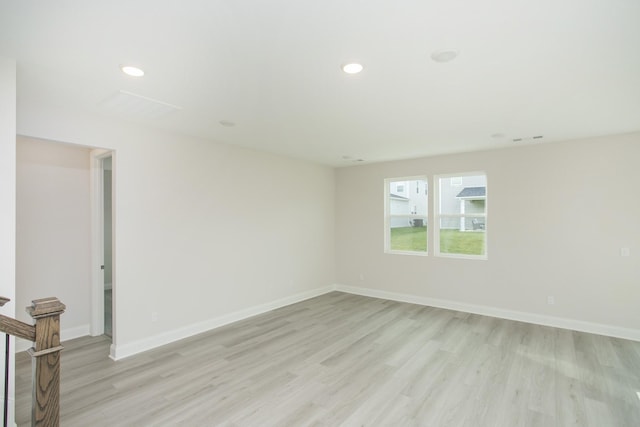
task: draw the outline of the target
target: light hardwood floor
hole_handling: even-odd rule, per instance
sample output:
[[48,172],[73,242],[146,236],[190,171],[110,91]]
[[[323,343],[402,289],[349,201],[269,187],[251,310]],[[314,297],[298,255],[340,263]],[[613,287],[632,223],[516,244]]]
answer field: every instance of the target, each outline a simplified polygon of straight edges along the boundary
[[[550,426],[640,427],[640,343],[441,309],[333,292],[116,362],[107,359],[109,339],[88,337],[66,342],[62,357],[61,426],[486,426]],[[29,424],[30,386],[30,360],[25,353],[16,355],[16,417],[20,426]]]

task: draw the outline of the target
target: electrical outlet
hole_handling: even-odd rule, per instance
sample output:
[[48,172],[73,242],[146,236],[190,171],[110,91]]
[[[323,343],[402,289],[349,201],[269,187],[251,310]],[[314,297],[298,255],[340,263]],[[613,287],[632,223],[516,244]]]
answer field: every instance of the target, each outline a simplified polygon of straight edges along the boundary
[[360,281],[363,281],[364,279],[364,274],[362,273],[360,273],[359,277]]
[[622,257],[629,257],[630,255],[630,248],[626,247],[622,247],[620,253]]
[[157,312],[152,312],[151,315],[151,320],[152,322],[156,322],[158,321],[158,317],[159,317]]
[[547,299],[547,304],[550,305],[554,305],[555,303],[555,297],[553,296],[548,296]]

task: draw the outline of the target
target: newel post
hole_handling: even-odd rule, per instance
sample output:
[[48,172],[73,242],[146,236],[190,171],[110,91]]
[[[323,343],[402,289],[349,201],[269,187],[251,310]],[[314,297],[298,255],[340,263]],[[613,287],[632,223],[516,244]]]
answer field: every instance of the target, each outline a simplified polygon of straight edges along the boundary
[[32,307],[27,307],[27,311],[35,321],[35,339],[34,346],[29,351],[32,357],[33,400],[32,407],[32,426],[59,426],[60,398],[60,352],[63,348],[60,344],[60,316],[66,308],[56,297],[32,300]]

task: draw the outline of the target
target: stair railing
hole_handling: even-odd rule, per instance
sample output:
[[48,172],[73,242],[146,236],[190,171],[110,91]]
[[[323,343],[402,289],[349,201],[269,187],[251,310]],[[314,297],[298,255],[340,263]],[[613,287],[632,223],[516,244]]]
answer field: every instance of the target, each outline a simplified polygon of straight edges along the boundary
[[[33,342],[34,346],[28,351],[32,358],[32,403],[31,426],[59,427],[60,411],[60,352],[63,348],[60,344],[60,316],[67,307],[55,297],[33,300],[31,306],[26,308],[27,311],[35,321],[34,326],[0,314],[0,331]],[[0,307],[10,300],[0,296]],[[9,397],[5,396],[5,403]]]

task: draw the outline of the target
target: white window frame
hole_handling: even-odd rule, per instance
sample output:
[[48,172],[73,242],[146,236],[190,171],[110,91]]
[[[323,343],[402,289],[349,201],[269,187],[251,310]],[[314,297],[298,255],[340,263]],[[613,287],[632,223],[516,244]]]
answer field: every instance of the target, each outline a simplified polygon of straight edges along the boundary
[[[488,260],[488,229],[487,225],[488,221],[488,174],[484,171],[433,175],[433,200],[432,204],[433,208],[433,212],[432,216],[433,220],[431,228],[433,229],[433,251],[435,256],[439,257],[484,260]],[[482,174],[486,179],[485,190],[485,211],[483,214],[473,213],[441,214],[440,191],[440,184],[441,180],[469,176],[477,176]],[[453,253],[440,253],[440,221],[443,217],[450,218],[483,218],[485,226],[484,231],[484,255],[457,254]]]
[[[429,231],[430,227],[429,222],[429,208],[430,204],[429,195],[429,179],[427,175],[391,178],[384,179],[384,252],[390,254],[396,254],[420,256],[427,256],[429,253],[429,244],[430,246]],[[390,183],[400,181],[417,181],[419,180],[424,181],[428,193],[424,196],[426,199],[427,207],[425,215],[412,214],[400,215],[391,215],[390,210]],[[426,251],[422,252],[414,251],[407,251],[391,250],[391,236],[391,218],[399,218],[397,217],[407,218],[407,220],[418,219],[424,219],[427,228],[427,232],[425,237],[427,241]]]

